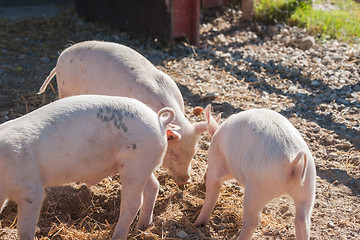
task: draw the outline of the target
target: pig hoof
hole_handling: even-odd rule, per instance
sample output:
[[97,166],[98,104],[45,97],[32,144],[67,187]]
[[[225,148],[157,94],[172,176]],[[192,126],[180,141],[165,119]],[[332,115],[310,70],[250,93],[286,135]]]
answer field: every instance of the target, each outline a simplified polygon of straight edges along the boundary
[[137,228],[142,231],[149,227],[150,224],[138,224]]
[[194,227],[205,227],[206,225],[206,223],[201,222],[197,222],[197,220],[194,225],[196,226]]
[[201,223],[203,224],[195,225],[196,227],[200,227],[201,228],[206,226],[206,224],[205,223]]

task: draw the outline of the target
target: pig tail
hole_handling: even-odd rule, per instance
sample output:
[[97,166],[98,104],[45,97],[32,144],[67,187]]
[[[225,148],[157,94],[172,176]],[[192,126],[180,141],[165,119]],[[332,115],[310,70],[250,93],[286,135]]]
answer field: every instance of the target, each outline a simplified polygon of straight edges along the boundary
[[[166,108],[162,108],[158,113],[159,118],[160,116],[160,120],[164,126],[166,126],[174,121],[175,117],[175,113],[173,109],[168,107],[164,107]],[[161,118],[163,114],[167,114],[167,117],[165,118]]]

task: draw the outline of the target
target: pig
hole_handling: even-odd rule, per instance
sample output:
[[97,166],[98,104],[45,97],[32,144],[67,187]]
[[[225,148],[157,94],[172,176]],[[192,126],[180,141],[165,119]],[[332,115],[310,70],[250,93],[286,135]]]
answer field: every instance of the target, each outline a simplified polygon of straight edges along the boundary
[[181,187],[190,182],[191,159],[194,157],[197,142],[199,137],[202,132],[206,131],[206,122],[190,123],[184,115],[184,102],[180,90],[172,79],[166,74],[159,70],[142,55],[130,48],[117,43],[96,41],[86,41],[75,44],[63,51],[59,57],[56,65],[44,82],[39,91],[39,94],[43,93],[52,78],[56,75],[59,95],[59,99],[73,95],[88,94],[95,94],[130,97],[141,101],[157,112],[164,107],[171,107],[176,112],[175,124],[181,127],[179,133],[182,137],[180,141],[169,142],[163,165],[175,179],[176,184]]
[[160,165],[166,151],[167,141],[178,141],[181,136],[169,124],[175,119],[175,112],[170,108],[162,108],[158,114],[144,104],[137,100],[124,97],[119,97],[88,95],[70,97],[53,102],[17,119],[0,124],[0,204],[6,203],[7,199],[13,199],[18,205],[18,218],[17,229],[20,240],[34,239],[35,228],[44,196],[44,189],[51,186],[55,186],[73,182],[84,182],[90,185],[95,184],[104,177],[119,173],[122,186],[122,195],[119,219],[111,239],[126,239],[130,225],[141,206],[138,224],[138,228],[145,228],[151,223],[153,210],[159,187],[159,183],[154,176],[153,172]]
[[310,219],[315,197],[315,191],[316,171],[313,157],[308,147],[298,131],[285,117],[275,111],[263,109],[254,109],[245,111],[232,115],[219,127],[219,119],[214,119],[211,115],[211,106],[206,106],[205,113],[208,124],[208,131],[212,137],[208,153],[208,165],[206,175],[206,194],[205,201],[200,213],[195,222],[195,226],[202,226],[208,223],[212,211],[217,200],[222,182],[229,179],[234,178],[245,187],[244,199],[243,224],[238,240],[250,239],[260,220],[260,212],[266,203],[280,195],[287,194],[293,199],[296,207],[295,227],[297,239],[310,239]]

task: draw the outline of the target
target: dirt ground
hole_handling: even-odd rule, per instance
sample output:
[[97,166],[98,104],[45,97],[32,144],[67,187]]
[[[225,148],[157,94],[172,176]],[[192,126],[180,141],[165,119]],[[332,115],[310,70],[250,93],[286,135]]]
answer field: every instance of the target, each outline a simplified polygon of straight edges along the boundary
[[[203,116],[197,117],[192,114],[193,107],[212,104],[216,113],[223,112],[223,121],[232,114],[251,108],[270,108],[286,116],[302,134],[313,153],[317,170],[316,198],[312,216],[311,239],[360,239],[360,125],[359,101],[360,88],[359,77],[360,61],[359,50],[352,46],[337,42],[317,43],[312,50],[302,51],[290,39],[304,33],[302,29],[282,25],[266,26],[259,24],[244,26],[238,23],[239,11],[228,9],[205,12],[202,17],[200,47],[193,47],[181,41],[168,43],[152,38],[124,32],[113,27],[83,20],[70,10],[54,18],[14,22],[0,21],[0,123],[19,117],[57,99],[56,81],[52,81],[53,89],[49,88],[43,96],[36,94],[43,81],[54,66],[59,53],[71,43],[94,39],[118,42],[133,48],[141,53],[175,80],[184,96],[187,117],[194,122],[204,120]],[[204,134],[199,141],[197,152],[192,163],[192,183],[180,190],[165,170],[160,169],[156,174],[161,186],[154,213],[154,221],[146,231],[139,231],[132,225],[128,239],[231,239],[237,236],[242,226],[242,202],[244,190],[233,180],[223,184],[222,190],[209,224],[198,229],[193,224],[200,211],[205,195],[204,173],[206,169],[208,138]],[[36,234],[37,239],[109,239],[119,216],[119,208],[121,200],[121,185],[117,176],[110,176],[94,186],[88,187],[81,182],[46,189],[47,196],[43,204]],[[284,196],[274,200],[263,209],[261,223],[255,232],[254,239],[295,239],[294,218],[294,205],[289,197]],[[1,222],[0,239],[16,239],[17,205],[11,201],[0,215]]]

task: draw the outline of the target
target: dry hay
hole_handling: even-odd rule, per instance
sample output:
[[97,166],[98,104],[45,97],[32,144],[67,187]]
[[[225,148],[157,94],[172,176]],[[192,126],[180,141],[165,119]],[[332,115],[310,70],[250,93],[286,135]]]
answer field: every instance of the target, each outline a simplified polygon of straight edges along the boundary
[[[2,121],[5,116],[11,119],[21,116],[57,99],[55,80],[51,91],[47,90],[45,94],[38,96],[37,92],[42,83],[53,67],[58,56],[58,51],[64,49],[68,43],[94,39],[116,41],[132,47],[146,46],[148,39],[120,32],[109,27],[95,23],[81,21],[72,10],[55,18],[47,19],[32,19],[15,23],[0,20],[0,48],[8,51],[0,57],[1,68],[9,72],[6,79],[0,79],[0,116]],[[144,231],[135,230],[137,218],[132,225],[129,235],[131,239],[179,239],[177,234],[182,230],[188,235],[188,239],[232,239],[238,235],[242,224],[242,211],[243,189],[233,181],[225,182],[209,223],[206,227],[196,228],[193,224],[202,206],[205,196],[205,186],[203,178],[206,168],[208,141],[204,135],[199,142],[197,152],[192,164],[192,183],[183,190],[179,189],[166,171],[162,170],[155,172],[161,186],[154,212],[154,222]],[[95,186],[88,187],[81,183],[75,183],[48,189],[39,220],[36,235],[38,239],[109,239],[118,219],[121,199],[121,187],[118,176],[113,176],[104,179]],[[279,238],[294,239],[294,207],[292,201],[285,196],[273,201],[263,210],[261,222],[254,235],[254,239],[275,239]],[[230,99],[239,104],[237,109],[245,109],[252,106],[243,104],[253,102],[264,107],[270,107],[271,102],[267,103],[259,97],[257,92],[245,91],[235,93],[228,92],[216,97],[218,102],[226,102]],[[4,236],[8,239],[16,239],[15,232],[17,209],[16,204],[10,202],[1,215],[1,227],[0,238]],[[177,60],[168,60],[165,66],[160,66],[161,70],[165,71],[176,80],[185,79]],[[243,84],[245,89],[250,85],[258,85],[262,88],[262,82],[249,83],[235,78],[224,71],[218,70],[215,75],[214,79],[222,79],[223,83],[230,84],[234,82]],[[192,122],[204,120],[203,116],[194,116],[190,104],[202,104],[184,95],[186,105],[186,114]],[[334,224],[353,225],[359,226],[359,220],[354,218],[360,213],[358,209],[353,212],[354,217],[353,221],[338,219]],[[343,194],[330,187],[326,190],[316,193],[328,196],[327,201],[331,201],[331,194]],[[348,168],[358,171],[354,165],[351,153],[346,164]],[[341,236],[334,228],[327,228],[328,236]],[[202,94],[198,88],[191,89],[193,96]],[[284,98],[280,104],[288,105],[293,99]],[[152,41],[150,48],[155,48],[162,43]],[[317,186],[324,185],[327,181],[318,179]],[[275,80],[271,84],[278,84],[286,79]],[[320,209],[317,214],[317,220],[323,216]],[[297,123],[305,125],[310,121],[305,120]],[[316,208],[325,208],[321,202]],[[312,225],[312,232],[319,226]],[[192,79],[186,83],[196,84]],[[321,129],[325,136],[328,130]],[[349,154],[348,152],[336,152],[340,154]],[[229,115],[228,111],[223,115]]]

